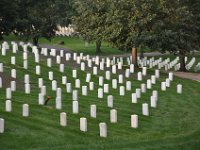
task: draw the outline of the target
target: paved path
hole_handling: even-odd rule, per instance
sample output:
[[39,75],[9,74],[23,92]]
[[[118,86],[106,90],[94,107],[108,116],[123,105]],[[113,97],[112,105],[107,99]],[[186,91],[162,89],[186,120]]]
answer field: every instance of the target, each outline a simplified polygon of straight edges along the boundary
[[200,82],[200,73],[196,73],[182,72],[173,72],[175,76],[176,76],[186,79],[194,80]]
[[[43,48],[54,49],[59,50],[63,50],[68,53],[72,53],[74,52],[69,49],[60,47],[59,45],[55,45],[43,44],[38,45]],[[159,56],[166,55],[159,52],[151,52],[149,53],[144,53],[144,56],[148,56],[151,57],[155,56]],[[131,53],[125,53],[127,54],[123,54],[111,55],[113,54],[106,56],[101,56],[100,54],[100,57],[114,57],[112,56],[119,57],[126,57],[131,56]],[[138,57],[140,55],[138,52]]]
[[[200,82],[200,72],[199,74],[197,73],[180,72],[179,72],[174,72],[174,75],[182,78],[193,80]],[[62,48],[58,46],[51,45],[45,44],[40,44],[40,47],[42,47],[50,49],[63,50],[68,53],[73,53],[72,51],[66,48]],[[148,57],[159,56],[165,55],[167,54],[163,54],[159,52],[153,52],[149,53],[144,53],[144,56],[150,56]],[[111,55],[107,56],[99,56],[102,57],[114,57],[112,56],[119,57],[127,57],[132,55],[130,54],[126,53],[128,54]],[[139,54],[138,55],[139,57]]]

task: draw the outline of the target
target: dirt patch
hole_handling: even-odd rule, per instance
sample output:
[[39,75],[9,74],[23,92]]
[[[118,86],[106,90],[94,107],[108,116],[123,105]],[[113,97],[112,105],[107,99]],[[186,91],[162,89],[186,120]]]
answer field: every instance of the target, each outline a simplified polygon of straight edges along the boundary
[[5,88],[7,88],[11,86],[11,81],[16,81],[16,86],[17,90],[25,89],[24,88],[24,82],[20,80],[18,80],[14,78],[13,78],[9,75],[4,73],[0,73],[0,77],[2,78],[2,86]]
[[194,80],[200,82],[200,74],[199,73],[195,73],[181,72],[173,72],[175,76],[176,76],[186,79]]

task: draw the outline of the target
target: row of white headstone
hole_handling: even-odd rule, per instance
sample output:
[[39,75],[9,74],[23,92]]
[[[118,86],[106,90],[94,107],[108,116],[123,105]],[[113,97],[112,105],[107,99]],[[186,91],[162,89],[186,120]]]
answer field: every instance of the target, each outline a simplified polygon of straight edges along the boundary
[[[105,122],[101,122],[100,124],[99,122],[100,137],[107,137],[107,124]],[[80,120],[80,131],[85,132],[87,132],[88,131],[87,118],[83,117],[81,117]],[[60,125],[64,127],[67,126],[67,114],[65,112],[61,112],[63,113],[60,113]],[[113,123],[117,123],[117,111],[115,109],[111,109],[113,110],[110,110],[110,122]],[[131,115],[131,127],[134,128],[138,128],[138,115]]]
[[[73,101],[73,111],[74,113],[78,113],[78,99],[77,90],[73,90]],[[100,84],[98,85],[102,85],[104,86],[104,90],[103,88],[99,88],[97,92],[101,94],[98,94],[99,99],[100,98],[102,98],[103,92],[109,93],[108,90],[109,85],[107,84],[102,84],[102,78],[100,78]],[[52,80],[52,90],[56,90],[58,92],[56,93],[61,93],[61,89],[59,88],[57,88],[55,80],[53,80],[53,72],[49,72],[49,79]],[[161,90],[165,91],[167,86],[169,87],[170,85],[170,79],[173,80],[173,74],[169,74],[169,79],[162,83],[161,86]],[[30,90],[29,77],[28,75],[25,75],[25,91],[28,91],[25,93],[29,93]],[[146,103],[145,103],[143,104],[142,105],[142,109],[143,115],[149,116],[148,104]],[[61,94],[57,94],[56,103],[56,107],[57,109],[61,109],[62,105],[61,104]],[[147,68],[145,67],[143,67],[142,72],[139,72],[138,75],[138,80],[142,80],[142,75],[146,75],[146,72]],[[153,96],[151,98],[151,105],[152,107],[156,107],[156,105],[157,97]],[[152,77],[152,82],[151,80],[147,80],[147,88],[149,88],[151,87],[151,83],[155,83],[154,82],[156,75]],[[112,110],[112,120],[116,121],[117,115],[116,110]],[[87,95],[87,86],[82,86],[82,93],[83,95]],[[124,86],[120,86],[120,95],[124,95],[125,88]],[[9,88],[8,88],[6,93],[8,93],[5,95],[8,95],[8,99],[11,98],[11,91],[13,91]],[[16,78],[16,70],[14,69],[12,70],[11,71],[11,76],[15,78]],[[123,75],[119,75],[119,83],[123,83]],[[15,59],[13,56],[11,59],[11,64],[15,64]],[[88,82],[91,81],[87,78],[91,78],[91,75],[89,74],[88,73],[86,79]],[[81,63],[82,69],[80,70],[85,70],[85,66],[83,62]],[[122,64],[120,61],[118,64],[118,69],[121,69]],[[136,94],[139,95],[138,93],[142,92],[138,89],[136,89]],[[178,86],[180,90],[178,91],[182,91],[182,86],[180,85]],[[108,72],[107,71],[108,76],[107,74],[106,78],[109,79],[108,77],[110,76]],[[61,65],[60,63],[60,68],[64,68],[62,63]],[[80,84],[80,80],[77,79],[77,83],[79,83],[78,85]],[[159,70],[157,70],[157,76],[159,76]],[[131,127],[132,125],[132,118],[135,118],[131,116]],[[44,93],[42,94],[45,94],[45,90],[44,89],[40,91],[43,91]],[[141,84],[141,87],[146,88],[143,83],[143,87]],[[9,105],[10,102],[8,101],[6,106]],[[130,88],[130,82],[127,82],[129,86]],[[127,72],[130,70],[126,70],[126,74],[128,74]],[[35,62],[39,62],[39,59],[35,59],[38,61]],[[60,69],[60,72],[62,72],[63,69]],[[132,67],[133,69],[131,70],[134,70],[134,66]],[[40,97],[44,96],[42,95],[40,95]],[[103,68],[100,70],[104,70]],[[39,70],[41,69],[37,69],[35,70]],[[36,71],[36,75],[38,71]],[[44,98],[42,98],[44,102]],[[113,99],[112,97],[112,101],[113,103]],[[115,79],[113,82],[116,81]],[[100,65],[101,67],[101,62]],[[76,76],[78,75],[73,75]],[[8,109],[9,111],[9,106]]]

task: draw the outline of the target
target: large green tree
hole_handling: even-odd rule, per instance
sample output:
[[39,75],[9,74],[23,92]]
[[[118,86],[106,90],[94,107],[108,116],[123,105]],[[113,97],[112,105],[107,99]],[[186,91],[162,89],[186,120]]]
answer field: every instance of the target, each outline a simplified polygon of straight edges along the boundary
[[[180,59],[180,71],[186,71],[185,67],[185,63],[184,59],[187,52],[189,52],[193,49],[199,48],[199,8],[195,6],[195,10],[191,9],[194,7],[194,3],[192,3],[187,0],[177,0],[173,1],[159,0],[139,0],[141,1],[133,0],[126,0],[114,1],[110,0],[109,3],[110,8],[107,14],[107,20],[110,25],[106,28],[108,40],[120,48],[125,50],[129,50],[133,47],[137,48],[143,46],[147,46],[155,50],[159,50],[162,52],[170,51],[172,53],[179,55]],[[133,62],[137,65],[137,61]],[[192,1],[197,3],[199,1]]]
[[[151,39],[152,32],[154,32],[155,28],[154,24],[158,21],[161,16],[157,14],[159,7],[157,7],[158,3],[158,0],[147,0],[149,1],[143,0],[138,1],[134,0],[125,0],[115,1],[109,0],[109,4],[110,8],[108,13],[107,14],[107,23],[108,25],[106,29],[107,33],[107,36],[108,40],[121,49],[129,51],[133,48],[134,48],[134,54],[135,56],[137,52],[137,48],[140,48],[142,50],[149,42],[150,37]],[[136,59],[132,62],[137,66],[137,59]],[[135,58],[137,57],[132,57]]]
[[163,25],[159,25],[155,24],[156,28],[156,30],[154,30],[151,41],[152,42],[148,45],[163,52],[168,51],[170,52],[178,55],[180,60],[180,71],[186,71],[185,56],[189,52],[194,49],[198,49],[199,47],[199,26],[197,20],[196,12],[191,11],[190,6],[189,4],[188,6],[187,0],[183,0],[181,1],[178,0],[174,1],[160,1],[159,7],[161,8],[161,13],[165,15],[161,18],[162,24]]
[[15,24],[18,12],[17,14],[17,10],[18,8],[17,1],[18,0],[0,0],[0,41],[3,37],[3,35],[7,35],[14,30],[15,26]]
[[34,45],[38,45],[38,41],[40,37],[43,37],[49,40],[55,35],[55,30],[56,30],[59,23],[67,25],[71,22],[70,21],[69,19],[71,14],[68,12],[72,11],[68,8],[70,8],[70,1],[58,0],[19,0],[19,8],[20,8],[19,12],[19,16],[16,27],[19,34],[21,34],[26,37],[28,38],[32,38],[33,39],[33,43]]
[[106,20],[106,13],[109,6],[107,5],[106,0],[102,1],[96,0],[75,0],[75,3],[74,8],[76,8],[77,14],[73,19],[73,24],[75,29],[81,37],[87,41],[95,41],[96,43],[96,53],[101,53],[101,44],[102,40],[104,40],[106,35],[105,31],[106,25],[105,26]]

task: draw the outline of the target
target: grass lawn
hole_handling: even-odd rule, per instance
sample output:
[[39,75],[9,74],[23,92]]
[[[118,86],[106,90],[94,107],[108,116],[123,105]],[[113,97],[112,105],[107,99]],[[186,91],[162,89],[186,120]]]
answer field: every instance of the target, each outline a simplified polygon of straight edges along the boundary
[[[58,36],[49,41],[44,38],[40,38],[39,43],[42,44],[47,44],[57,46],[63,48],[69,49],[75,52],[87,54],[94,55],[96,55],[96,51],[95,44],[94,42],[88,44],[88,46],[85,46],[85,41],[77,37],[58,37]],[[125,54],[126,52],[119,50],[116,48],[114,48],[109,44],[105,42],[103,42],[101,47],[102,53],[101,55],[121,54]],[[16,41],[17,37],[13,35],[9,35],[11,36],[5,36],[4,39],[6,41]],[[62,41],[64,41],[64,45],[60,45],[58,44]]]
[[[92,81],[95,82],[95,91],[88,91],[88,96],[81,96],[81,89],[77,89],[79,94],[79,114],[72,114],[72,93],[66,93],[65,86],[60,84],[63,75],[67,76],[68,82],[72,83],[73,90],[75,80],[71,77],[72,71],[71,66],[66,65],[64,74],[59,72],[59,65],[54,63],[52,68],[46,67],[46,60],[42,56],[39,65],[41,66],[41,75],[35,75],[35,66],[38,64],[34,62],[33,55],[29,53],[29,69],[24,71],[23,66],[22,51],[15,54],[8,52],[7,56],[0,56],[0,62],[4,64],[4,73],[0,75],[8,78],[2,81],[9,83],[3,87],[0,91],[0,118],[5,118],[5,133],[0,134],[0,150],[42,150],[91,149],[112,149],[163,150],[200,150],[200,88],[200,83],[175,77],[167,91],[160,91],[160,83],[165,80],[168,75],[161,72],[161,77],[157,80],[157,84],[141,96],[137,104],[131,104],[131,93],[135,92],[135,89],[140,87],[140,83],[146,83],[146,80],[155,72],[152,70],[148,70],[148,76],[142,81],[137,81],[135,77],[129,79],[132,83],[132,91],[127,91],[125,96],[119,96],[119,86],[125,84],[119,84],[117,90],[111,89],[111,80],[105,80],[105,83],[109,83],[110,92],[114,97],[114,107],[117,111],[118,115],[118,123],[112,124],[109,119],[111,109],[107,107],[107,94],[104,94],[104,98],[100,101],[97,97],[98,81],[98,76],[92,75]],[[9,113],[5,111],[5,88],[9,86],[10,81],[15,79],[9,78],[12,67],[17,69],[17,84],[17,91],[12,94],[12,103],[13,111]],[[62,87],[62,110],[55,110],[55,98],[56,92],[52,92],[51,87],[51,81],[48,80],[48,71],[54,71],[54,79],[58,81],[58,87]],[[37,83],[40,77],[44,78],[44,83],[47,87],[47,95],[51,95],[53,98],[50,102],[48,107],[38,106],[38,97],[39,89]],[[150,116],[143,116],[141,111],[142,107],[142,103],[150,103],[150,97],[153,90],[158,90],[158,108],[150,108]],[[99,137],[99,122],[106,122],[108,127],[108,138],[103,138]],[[29,74],[31,83],[31,94],[25,94],[24,91],[23,79],[25,74]],[[86,117],[88,121],[88,132],[84,133],[79,130],[79,121],[80,117]],[[139,129],[134,129],[130,127],[130,116],[133,114],[139,114]],[[59,118],[60,112],[66,112],[68,125],[64,127],[59,126]],[[22,117],[22,105],[28,102],[30,109],[30,116],[27,118]],[[97,118],[95,119],[90,117],[90,104],[97,104]],[[81,85],[89,85],[85,82],[86,72],[78,70],[78,77],[81,81]],[[176,85],[180,83],[183,85],[183,94],[176,94]],[[16,65],[10,65],[10,56],[16,56]],[[116,74],[111,77],[117,79]],[[104,75],[104,72],[99,72],[100,75]]]

